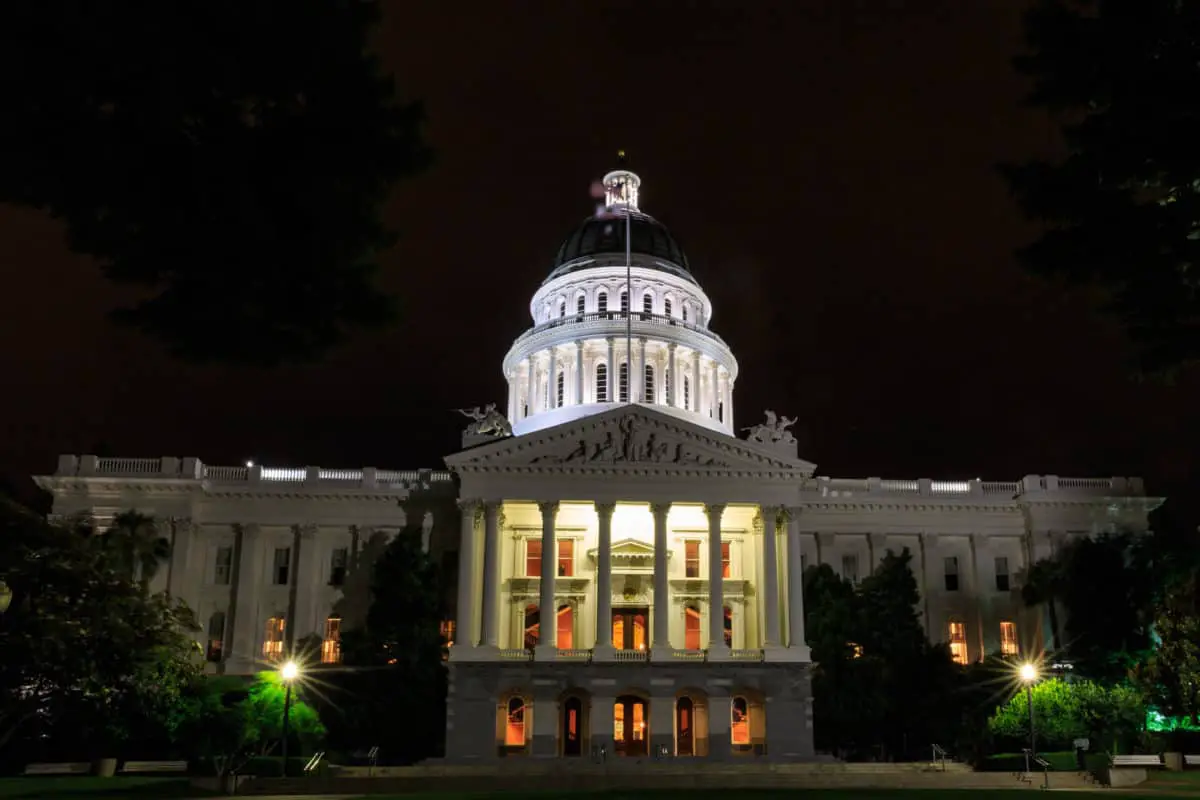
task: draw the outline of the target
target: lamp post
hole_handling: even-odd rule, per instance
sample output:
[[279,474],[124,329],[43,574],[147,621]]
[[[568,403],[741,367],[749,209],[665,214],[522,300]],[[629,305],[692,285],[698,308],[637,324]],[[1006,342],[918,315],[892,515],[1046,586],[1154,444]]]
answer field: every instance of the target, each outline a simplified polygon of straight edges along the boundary
[[283,777],[287,778],[288,754],[289,717],[293,681],[299,676],[299,665],[294,661],[290,660],[283,664],[280,670],[280,676],[285,686],[285,699],[283,713],[282,736],[282,756],[283,762],[282,773]]
[[1020,678],[1025,683],[1029,721],[1029,756],[1027,760],[1027,773],[1029,769],[1028,760],[1033,758],[1036,754],[1036,736],[1034,710],[1032,695],[1032,687],[1038,676],[1036,667],[1031,663],[1027,662],[1020,667]]

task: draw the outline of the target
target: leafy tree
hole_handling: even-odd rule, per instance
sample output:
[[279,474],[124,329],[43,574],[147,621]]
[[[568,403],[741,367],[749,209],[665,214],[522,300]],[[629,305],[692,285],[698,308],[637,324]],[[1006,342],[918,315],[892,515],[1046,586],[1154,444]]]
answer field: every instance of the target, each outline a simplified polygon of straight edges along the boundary
[[0,501],[0,560],[4,578],[13,592],[12,604],[0,623],[0,748],[20,732],[62,737],[92,751],[87,755],[110,756],[130,736],[130,721],[151,716],[165,719],[189,684],[202,673],[202,657],[190,634],[197,629],[188,607],[162,594],[150,594],[143,583],[133,581],[126,560],[85,527],[56,526],[6,501]]
[[[1032,687],[1036,735],[1039,749],[1071,750],[1074,739],[1086,738],[1110,751],[1122,749],[1121,745],[1130,743],[1144,726],[1146,709],[1140,694],[1133,688],[1126,686],[1107,687],[1087,680],[1065,681],[1057,678],[1040,682]],[[1029,735],[1029,709],[1026,689],[1018,688],[1007,703],[999,707],[988,722],[990,731],[1013,748],[1026,746]]]
[[1197,577],[1193,574],[1173,586],[1157,605],[1154,620],[1155,646],[1146,661],[1135,670],[1135,679],[1149,702],[1164,716],[1186,719],[1195,724],[1200,716],[1200,604],[1197,594],[1198,584]]
[[352,330],[377,327],[390,319],[391,303],[372,283],[376,256],[395,240],[380,215],[394,183],[419,173],[430,161],[420,133],[420,106],[398,102],[392,80],[367,48],[370,34],[381,15],[378,0],[177,0],[161,3],[10,0],[0,5],[0,201],[44,210],[63,223],[71,249],[94,258],[109,280],[132,289],[132,303],[114,313],[116,321],[147,333],[183,360],[262,364],[312,359],[338,343]]
[[1036,274],[1101,288],[1108,311],[1119,319],[1140,351],[1140,366],[1147,372],[1166,372],[1200,359],[1200,162],[1193,151],[1200,131],[1200,68],[1195,57],[1200,28],[1200,5],[1182,0],[1040,0],[1025,16],[1025,37],[1030,53],[1015,60],[1016,69],[1035,80],[1029,103],[1059,115],[1068,155],[1057,163],[1042,160],[1003,169],[1027,216],[1047,224],[1041,238],[1018,253],[1026,266]]
[[154,578],[160,567],[170,556],[170,542],[160,535],[153,518],[131,510],[116,514],[109,529],[97,541],[110,552],[117,567],[146,585]]
[[329,730],[331,745],[348,750],[377,744],[390,761],[411,762],[441,754],[445,729],[446,671],[444,663],[446,644],[440,630],[444,607],[439,567],[421,548],[420,525],[407,527],[388,544],[374,564],[371,587],[371,604],[363,627],[345,632],[342,638],[343,665],[320,675],[328,698],[317,706]]

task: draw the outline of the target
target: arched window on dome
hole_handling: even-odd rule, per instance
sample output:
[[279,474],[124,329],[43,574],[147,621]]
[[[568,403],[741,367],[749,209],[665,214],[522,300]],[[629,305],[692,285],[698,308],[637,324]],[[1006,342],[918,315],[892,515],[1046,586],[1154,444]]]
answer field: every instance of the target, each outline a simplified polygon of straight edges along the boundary
[[655,386],[655,371],[654,366],[650,364],[644,365],[643,386],[643,393],[642,398],[644,403],[656,403]]
[[623,362],[619,365],[618,380],[619,378],[618,393],[618,401],[624,403],[629,402],[629,381],[628,364]]
[[664,314],[669,317],[672,315],[672,301],[670,297],[666,297],[668,298],[664,298]]
[[597,312],[602,313],[606,313],[608,309],[608,294],[606,290],[598,290],[596,297],[596,302]]
[[682,405],[685,410],[691,410],[690,405],[691,398],[690,393],[690,378],[686,374],[683,378],[682,388],[683,386],[683,401]]
[[556,378],[555,409],[564,406],[565,377],[563,372],[559,371]]
[[725,421],[724,416],[724,404],[722,400],[718,405],[717,417],[718,421],[723,422]]
[[643,296],[642,306],[643,316],[644,319],[649,317],[653,312],[653,295],[648,290]]
[[629,310],[629,299],[628,294],[626,290],[622,290],[620,294],[620,309],[622,313],[627,313]]
[[559,318],[565,318],[566,314],[567,305],[565,299],[560,299],[558,308],[560,309],[558,314]]
[[682,321],[687,322],[689,321],[689,315],[688,306],[686,302],[681,304],[681,309]]
[[595,392],[594,390],[595,401],[599,403],[608,402],[608,369],[605,363],[596,364],[595,373]]
[[585,295],[581,293],[577,296],[576,301],[576,315],[582,316],[585,312]]

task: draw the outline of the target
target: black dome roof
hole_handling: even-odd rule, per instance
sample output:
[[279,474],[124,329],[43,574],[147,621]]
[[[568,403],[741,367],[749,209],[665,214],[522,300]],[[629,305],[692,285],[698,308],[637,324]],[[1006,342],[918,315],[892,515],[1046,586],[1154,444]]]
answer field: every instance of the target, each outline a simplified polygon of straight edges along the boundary
[[[552,273],[547,280],[552,280],[577,268],[586,268],[587,265],[571,266],[572,261],[601,254],[624,255],[626,223],[624,216],[605,219],[588,217],[564,240],[555,257]],[[696,280],[689,272],[686,254],[665,226],[650,216],[634,211],[629,222],[631,237],[630,252],[651,257],[676,267],[666,270],[692,281]]]

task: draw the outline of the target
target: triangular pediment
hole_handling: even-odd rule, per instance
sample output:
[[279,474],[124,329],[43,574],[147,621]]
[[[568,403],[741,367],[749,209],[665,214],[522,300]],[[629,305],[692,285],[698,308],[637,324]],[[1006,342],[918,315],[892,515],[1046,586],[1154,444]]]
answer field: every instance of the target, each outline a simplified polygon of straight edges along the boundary
[[786,471],[809,477],[815,469],[815,464],[784,455],[763,444],[745,441],[659,411],[650,406],[624,405],[609,411],[518,436],[507,437],[460,452],[447,458],[446,463],[451,469],[480,470],[520,467],[577,467],[626,469],[632,466],[672,469],[727,471]]
[[653,557],[655,551],[653,545],[636,539],[626,539],[618,541],[612,543],[612,555],[618,558],[641,557]]

